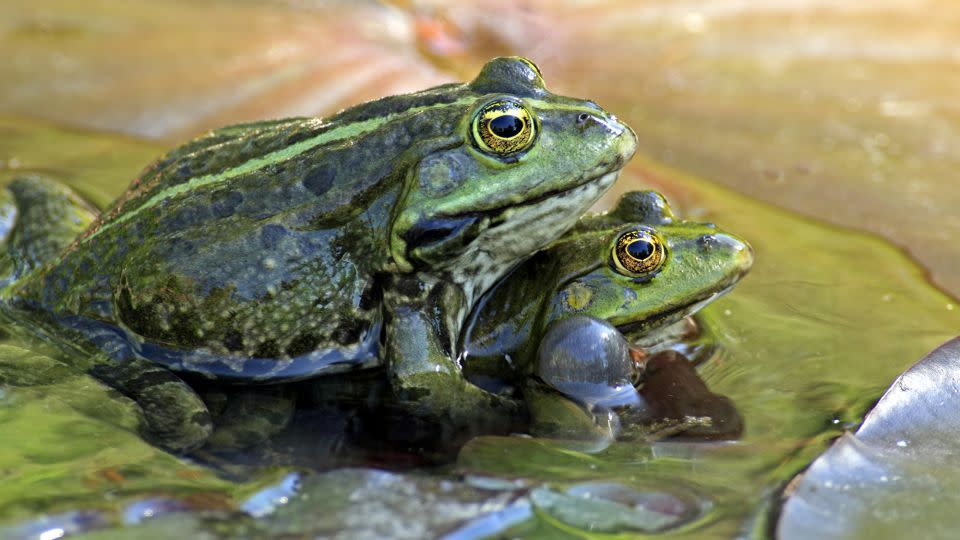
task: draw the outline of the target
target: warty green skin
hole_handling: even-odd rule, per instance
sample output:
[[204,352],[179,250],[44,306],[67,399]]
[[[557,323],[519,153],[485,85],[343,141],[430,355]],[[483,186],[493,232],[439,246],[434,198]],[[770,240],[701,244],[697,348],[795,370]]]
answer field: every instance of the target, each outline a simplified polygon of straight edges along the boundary
[[[505,276],[478,302],[463,335],[464,373],[472,381],[491,390],[516,388],[534,371],[537,349],[543,337],[552,325],[577,314],[601,319],[634,336],[655,331],[692,314],[731,289],[750,268],[753,261],[752,250],[746,242],[709,224],[676,219],[662,196],[652,190],[625,193],[614,210],[605,214],[584,216],[571,231],[518,266]],[[666,247],[666,261],[654,274],[639,278],[620,273],[612,262],[613,250],[619,236],[641,227],[658,235]]]
[[[637,145],[632,131],[593,103],[548,93],[537,69],[528,60],[510,57],[491,60],[472,83],[444,86],[358,105],[327,119],[299,118],[244,124],[217,130],[175,149],[153,164],[71,244],[43,264],[23,265],[4,294],[6,302],[95,347],[103,354],[88,365],[90,372],[139,402],[157,442],[177,451],[198,446],[211,432],[204,404],[173,372],[246,383],[296,380],[386,362],[398,400],[408,402],[411,412],[462,424],[507,411],[513,405],[464,381],[456,360],[460,328],[476,300],[510,267],[563,233],[610,185]],[[470,124],[477,111],[489,102],[506,98],[520,100],[538,117],[538,136],[531,149],[505,158],[481,152],[472,139]],[[27,231],[37,222],[14,226]]]

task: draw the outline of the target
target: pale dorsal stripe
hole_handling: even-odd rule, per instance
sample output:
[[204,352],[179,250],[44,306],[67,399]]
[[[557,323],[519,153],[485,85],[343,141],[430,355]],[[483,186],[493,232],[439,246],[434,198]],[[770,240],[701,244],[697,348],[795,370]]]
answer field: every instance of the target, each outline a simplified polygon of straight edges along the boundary
[[235,167],[217,173],[194,177],[183,183],[172,186],[154,195],[135,210],[119,214],[112,220],[103,224],[93,233],[83,239],[79,244],[88,242],[100,234],[133,218],[138,214],[180,194],[224,182],[231,179],[257,170],[274,163],[286,161],[319,146],[333,143],[365,134],[402,115],[418,113],[427,110],[468,104],[477,98],[469,97],[446,103],[417,107],[385,116],[342,125],[308,139],[303,140],[279,150],[249,160]]

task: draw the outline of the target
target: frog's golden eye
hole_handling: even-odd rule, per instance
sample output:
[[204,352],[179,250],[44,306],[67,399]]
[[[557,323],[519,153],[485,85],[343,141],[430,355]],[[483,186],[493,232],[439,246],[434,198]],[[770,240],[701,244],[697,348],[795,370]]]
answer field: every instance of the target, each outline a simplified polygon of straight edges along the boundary
[[666,258],[665,248],[660,238],[652,232],[644,229],[637,229],[622,234],[617,240],[612,253],[612,261],[615,268],[620,273],[633,277],[643,277],[651,274],[659,270]]
[[504,156],[518,153],[527,150],[532,144],[537,134],[536,119],[522,103],[512,100],[498,100],[488,104],[478,111],[472,123],[472,135],[477,146],[484,151],[495,155]]

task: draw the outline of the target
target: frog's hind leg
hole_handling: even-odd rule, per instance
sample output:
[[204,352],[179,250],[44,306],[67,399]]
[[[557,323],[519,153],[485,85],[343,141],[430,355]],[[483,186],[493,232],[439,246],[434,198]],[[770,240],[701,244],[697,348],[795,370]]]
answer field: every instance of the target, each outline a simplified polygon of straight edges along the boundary
[[90,374],[132,399],[141,407],[146,423],[142,434],[153,443],[173,452],[184,452],[197,448],[205,442],[212,432],[212,424],[210,414],[205,404],[192,388],[171,371],[136,357],[130,357],[119,363],[110,362],[95,365],[89,370]]
[[[5,257],[14,268],[10,279],[15,279],[55,258],[82,232],[95,220],[98,214],[97,210],[68,187],[56,181],[39,176],[22,176],[14,179],[5,189],[0,201],[0,233],[6,241]],[[13,226],[6,229],[6,235],[3,228],[8,222]]]

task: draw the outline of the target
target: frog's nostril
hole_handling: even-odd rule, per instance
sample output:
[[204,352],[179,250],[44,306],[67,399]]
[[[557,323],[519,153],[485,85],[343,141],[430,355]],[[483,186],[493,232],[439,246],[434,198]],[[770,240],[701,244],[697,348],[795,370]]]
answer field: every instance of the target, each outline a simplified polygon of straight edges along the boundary
[[605,130],[609,133],[615,135],[621,135],[625,130],[625,126],[614,117],[601,114],[594,114],[587,112],[580,112],[576,117],[576,124],[581,129],[585,129],[591,126],[597,126]]
[[718,245],[717,238],[712,234],[706,234],[708,235],[703,235],[698,238],[697,242],[701,249],[710,250]]
[[738,266],[744,274],[752,265],[754,260],[754,253],[752,247],[747,243],[731,235],[720,233],[714,234],[706,234],[699,237],[697,241],[700,248],[706,251],[717,249],[722,249],[732,254]]

